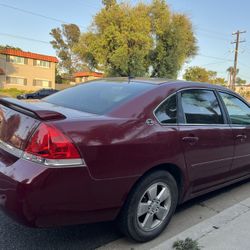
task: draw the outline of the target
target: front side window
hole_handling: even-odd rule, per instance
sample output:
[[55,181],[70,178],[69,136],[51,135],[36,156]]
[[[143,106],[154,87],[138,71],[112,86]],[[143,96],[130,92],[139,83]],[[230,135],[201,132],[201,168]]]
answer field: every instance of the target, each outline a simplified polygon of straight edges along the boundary
[[224,123],[222,113],[217,99],[213,91],[204,89],[193,89],[191,90],[186,90],[181,93],[181,102],[184,114],[185,123],[190,124],[222,124]]
[[249,106],[242,101],[238,98],[232,95],[226,93],[220,92],[220,96],[221,96],[224,103],[227,109],[232,124],[245,125],[246,125],[250,124],[250,110]]
[[165,124],[176,124],[177,122],[177,103],[176,94],[174,94],[174,95],[168,98],[164,103],[160,105],[155,112],[155,115],[160,123]]

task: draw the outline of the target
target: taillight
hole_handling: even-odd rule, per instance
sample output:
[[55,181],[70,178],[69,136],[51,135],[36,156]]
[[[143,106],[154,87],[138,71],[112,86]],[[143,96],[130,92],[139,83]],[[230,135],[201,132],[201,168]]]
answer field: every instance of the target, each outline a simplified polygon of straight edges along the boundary
[[72,141],[66,136],[58,129],[51,125],[45,124],[46,123],[41,123],[31,138],[26,148],[23,156],[25,159],[40,163],[47,165],[56,166],[66,165],[70,166],[71,165],[82,165],[83,162],[78,151]]

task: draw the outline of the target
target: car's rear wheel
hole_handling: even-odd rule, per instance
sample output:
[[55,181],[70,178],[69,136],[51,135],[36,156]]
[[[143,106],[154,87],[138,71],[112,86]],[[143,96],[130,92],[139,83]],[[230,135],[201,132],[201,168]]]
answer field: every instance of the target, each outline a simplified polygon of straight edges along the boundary
[[176,182],[172,175],[166,171],[155,171],[145,176],[135,187],[129,196],[127,201],[122,210],[119,219],[120,228],[123,233],[134,240],[139,242],[143,242],[151,240],[159,235],[165,228],[168,224],[176,208],[178,199],[178,190]]

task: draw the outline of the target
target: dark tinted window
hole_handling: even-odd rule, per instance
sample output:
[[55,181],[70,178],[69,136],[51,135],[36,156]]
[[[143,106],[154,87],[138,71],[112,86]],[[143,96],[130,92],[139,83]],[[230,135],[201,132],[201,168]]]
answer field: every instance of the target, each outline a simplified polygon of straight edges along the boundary
[[246,104],[242,101],[236,97],[232,95],[224,93],[220,93],[221,96],[226,107],[231,120],[232,124],[250,124],[250,109],[247,104]]
[[224,124],[223,119],[219,104],[215,95],[213,91],[207,90],[198,89],[196,90],[187,90],[182,92],[181,95],[182,105],[184,113],[186,123],[191,124]]
[[109,82],[105,81],[96,81],[98,82],[93,82],[79,85],[56,93],[43,99],[44,100],[50,103],[86,112],[98,114],[104,114],[112,109],[116,107],[149,89],[154,88],[154,86],[150,84],[142,83]]
[[43,95],[47,94],[48,92],[48,90],[41,90],[39,93]]
[[176,95],[174,95],[170,97],[162,104],[160,106],[155,112],[155,114],[159,122],[160,122],[163,124],[170,124],[177,123],[177,106]]

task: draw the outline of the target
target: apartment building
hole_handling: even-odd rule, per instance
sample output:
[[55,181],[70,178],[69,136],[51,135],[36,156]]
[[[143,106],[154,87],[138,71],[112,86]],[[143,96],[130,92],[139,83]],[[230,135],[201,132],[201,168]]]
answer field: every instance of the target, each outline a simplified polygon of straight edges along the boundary
[[77,72],[74,74],[75,82],[76,84],[88,81],[97,79],[105,77],[103,73],[93,72]]
[[26,90],[35,90],[43,88],[55,88],[55,75],[56,63],[58,63],[58,59],[56,57],[39,54],[12,49],[5,49],[0,51],[0,87],[5,88],[16,88]]

